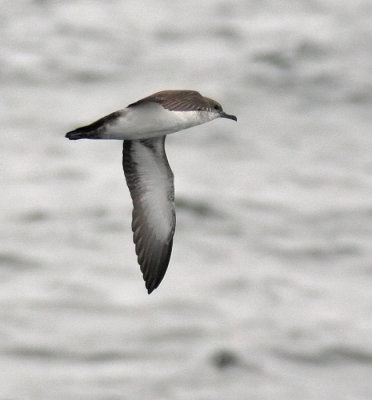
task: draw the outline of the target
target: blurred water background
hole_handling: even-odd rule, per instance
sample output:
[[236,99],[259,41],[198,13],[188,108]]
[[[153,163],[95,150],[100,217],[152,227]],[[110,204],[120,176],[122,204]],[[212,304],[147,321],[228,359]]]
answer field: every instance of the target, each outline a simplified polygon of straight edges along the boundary
[[[73,400],[151,399],[370,400],[372,396],[372,4],[371,0],[227,0],[91,1],[1,0],[0,7],[1,150],[0,243],[0,399]],[[63,134],[161,89],[194,89],[221,102],[226,112],[238,115],[238,122],[219,120],[167,138],[167,154],[176,179],[177,225],[172,258],[163,283],[151,296],[147,295],[132,245],[130,198],[121,167],[121,142],[68,141]]]

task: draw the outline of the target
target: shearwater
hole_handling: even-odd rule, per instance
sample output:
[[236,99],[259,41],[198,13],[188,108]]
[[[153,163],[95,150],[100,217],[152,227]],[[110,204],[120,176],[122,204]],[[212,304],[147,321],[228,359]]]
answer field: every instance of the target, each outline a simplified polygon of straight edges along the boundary
[[133,204],[132,227],[136,253],[146,286],[149,294],[158,287],[166,272],[171,254],[176,222],[174,198],[174,185],[173,174],[167,159],[164,146],[166,135],[211,121],[217,118],[225,118],[237,121],[236,116],[225,113],[217,101],[202,96],[199,92],[191,90],[166,90],[158,92],[129,105],[125,108],[110,114],[86,126],[81,127],[65,134],[70,140],[85,139],[111,139],[124,140],[122,163],[127,184],[129,188]]

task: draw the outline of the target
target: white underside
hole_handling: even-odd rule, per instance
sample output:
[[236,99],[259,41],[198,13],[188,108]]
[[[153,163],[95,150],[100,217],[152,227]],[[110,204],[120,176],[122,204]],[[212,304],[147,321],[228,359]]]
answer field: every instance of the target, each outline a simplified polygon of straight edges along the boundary
[[162,159],[157,158],[148,148],[140,144],[134,147],[135,155],[133,156],[137,163],[139,183],[142,189],[141,201],[143,209],[146,214],[146,220],[154,235],[161,241],[166,241],[174,224],[173,208],[170,203],[169,192],[173,183],[169,179],[167,168]]
[[161,136],[172,133],[195,126],[205,123],[219,117],[219,113],[204,111],[170,111],[155,103],[148,103],[148,104],[122,109],[123,114],[116,121],[109,124],[102,134],[102,139],[112,139],[127,140],[144,139]]

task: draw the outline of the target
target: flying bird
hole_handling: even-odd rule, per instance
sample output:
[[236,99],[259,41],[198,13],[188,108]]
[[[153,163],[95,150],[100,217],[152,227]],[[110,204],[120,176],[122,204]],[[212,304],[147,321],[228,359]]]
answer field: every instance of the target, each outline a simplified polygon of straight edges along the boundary
[[138,260],[146,287],[149,294],[159,286],[166,272],[171,254],[176,222],[174,195],[174,177],[168,162],[164,147],[166,135],[173,133],[220,118],[225,118],[237,121],[236,116],[225,113],[222,107],[217,101],[202,96],[199,92],[191,90],[166,90],[155,93],[106,116],[86,126],[81,127],[67,133],[66,137],[71,140],[86,139],[112,139],[123,140],[123,154],[122,163],[126,180],[133,203],[132,223],[133,239]]

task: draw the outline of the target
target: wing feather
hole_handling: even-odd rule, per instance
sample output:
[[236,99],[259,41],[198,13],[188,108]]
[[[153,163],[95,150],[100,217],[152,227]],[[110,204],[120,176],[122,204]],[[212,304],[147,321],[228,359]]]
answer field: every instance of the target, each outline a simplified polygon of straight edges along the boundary
[[210,108],[211,107],[210,100],[202,96],[199,92],[191,90],[167,90],[165,91],[161,91],[149,96],[129,105],[128,107],[138,106],[139,105],[150,102],[154,102],[160,104],[166,109],[172,111],[211,111]]

